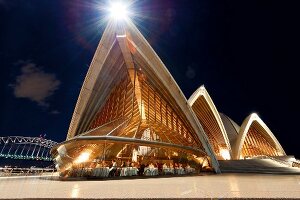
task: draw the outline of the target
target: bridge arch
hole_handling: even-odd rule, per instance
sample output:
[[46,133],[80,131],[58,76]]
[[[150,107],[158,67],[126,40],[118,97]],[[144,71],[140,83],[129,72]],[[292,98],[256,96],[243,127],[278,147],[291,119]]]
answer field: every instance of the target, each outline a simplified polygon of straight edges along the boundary
[[57,144],[57,142],[40,137],[33,137],[13,136],[8,136],[4,137],[0,137],[0,157],[5,158],[17,159],[38,160],[50,161],[52,160],[50,152],[50,150],[53,146]]

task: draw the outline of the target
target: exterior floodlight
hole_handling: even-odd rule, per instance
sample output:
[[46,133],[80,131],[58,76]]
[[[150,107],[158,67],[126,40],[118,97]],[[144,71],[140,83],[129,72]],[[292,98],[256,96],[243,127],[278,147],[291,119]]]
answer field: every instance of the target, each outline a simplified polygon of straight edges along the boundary
[[229,151],[226,149],[221,149],[220,152],[221,156],[225,159],[223,160],[230,160],[231,157]]
[[110,12],[111,17],[112,17],[117,20],[121,20],[127,18],[128,13],[127,9],[127,5],[123,4],[120,2],[116,2],[112,3],[109,10]]

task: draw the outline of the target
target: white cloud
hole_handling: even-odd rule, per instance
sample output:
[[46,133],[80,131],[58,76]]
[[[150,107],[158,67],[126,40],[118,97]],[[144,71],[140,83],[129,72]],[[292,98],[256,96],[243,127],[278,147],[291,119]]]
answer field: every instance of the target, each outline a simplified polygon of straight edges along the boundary
[[49,113],[55,115],[62,113],[61,112],[57,110],[53,110]]
[[41,106],[49,106],[49,105],[46,101],[48,97],[52,96],[54,93],[59,87],[61,83],[56,77],[55,74],[47,73],[37,67],[35,63],[29,62],[31,63],[23,63],[23,65],[21,69],[21,75],[17,76],[15,84],[10,85],[14,90],[14,94],[16,98],[27,98],[37,103]]

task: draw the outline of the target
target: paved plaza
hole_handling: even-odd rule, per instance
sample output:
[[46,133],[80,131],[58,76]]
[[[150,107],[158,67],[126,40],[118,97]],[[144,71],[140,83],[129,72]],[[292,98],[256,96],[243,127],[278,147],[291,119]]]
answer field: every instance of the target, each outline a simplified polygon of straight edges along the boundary
[[137,198],[135,199],[150,198],[293,198],[300,198],[300,175],[294,175],[241,174],[221,174],[217,175],[205,175],[182,177],[154,178],[140,179],[108,180],[61,181],[48,179],[44,176],[39,178],[35,177],[20,177],[0,178],[0,199],[40,198],[79,198],[83,199],[108,198]]

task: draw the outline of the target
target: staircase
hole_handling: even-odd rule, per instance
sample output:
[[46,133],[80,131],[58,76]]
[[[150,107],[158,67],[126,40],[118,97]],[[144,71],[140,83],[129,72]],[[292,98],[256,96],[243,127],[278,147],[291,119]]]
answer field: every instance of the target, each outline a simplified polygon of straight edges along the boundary
[[258,158],[242,160],[219,160],[220,168],[221,172],[224,173],[264,173],[269,174],[267,173],[274,174],[300,174],[300,168],[295,167],[291,167],[291,164],[287,162],[283,162],[277,159],[272,157],[273,158]]

